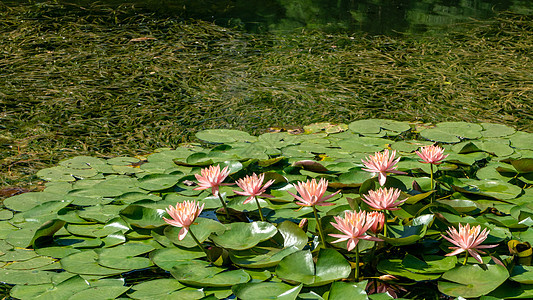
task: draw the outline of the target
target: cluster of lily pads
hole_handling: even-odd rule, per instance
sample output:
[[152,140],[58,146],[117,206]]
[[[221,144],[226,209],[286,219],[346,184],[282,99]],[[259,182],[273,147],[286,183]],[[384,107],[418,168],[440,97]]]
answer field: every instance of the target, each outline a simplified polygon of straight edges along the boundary
[[[306,126],[304,134],[277,132],[254,136],[238,130],[215,129],[198,132],[196,136],[202,143],[183,145],[175,149],[160,149],[145,157],[120,157],[108,159],[81,156],[62,161],[57,166],[39,171],[37,175],[47,181],[45,191],[26,193],[6,199],[0,212],[0,281],[12,286],[10,293],[16,299],[106,299],[121,298],[144,299],[387,299],[395,298],[424,299],[449,296],[488,299],[533,298],[533,268],[531,264],[533,230],[533,135],[500,124],[451,122],[428,125],[377,119],[368,119],[337,125],[322,123]],[[386,223],[378,231],[361,233],[355,247],[349,238],[339,242],[339,220],[357,212],[370,212],[377,208],[368,197],[382,186],[398,192],[395,209],[386,210]],[[396,153],[395,171],[382,180],[363,163],[385,150]],[[327,205],[304,205],[301,184],[328,181]],[[451,254],[456,231],[466,237],[477,229],[475,237],[486,236],[472,247],[475,253],[460,259]],[[272,197],[250,197],[237,185],[229,185],[256,173],[269,184],[263,192]],[[183,230],[171,209],[186,203],[196,203],[202,212]],[[414,151],[437,143],[445,151],[439,164],[424,164]],[[215,166],[227,171],[227,175],[215,191],[206,187],[202,171]]]

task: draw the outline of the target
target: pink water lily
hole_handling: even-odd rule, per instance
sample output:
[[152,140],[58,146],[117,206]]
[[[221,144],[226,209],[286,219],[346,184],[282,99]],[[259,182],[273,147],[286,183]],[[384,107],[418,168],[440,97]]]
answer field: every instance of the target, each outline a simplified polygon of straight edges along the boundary
[[[449,227],[447,231],[449,237],[442,235],[442,237],[458,247],[448,247],[451,249],[455,249],[454,251],[445,255],[446,256],[451,256],[459,254],[466,251],[479,262],[483,264],[483,262],[479,253],[484,254],[486,253],[478,249],[492,248],[498,246],[497,244],[491,245],[480,245],[487,237],[490,231],[486,229],[481,230],[481,226],[479,225],[470,228],[470,224],[463,225],[459,224],[459,231],[453,227]],[[466,264],[466,257],[465,262]]]
[[204,207],[204,203],[201,206],[194,201],[187,201],[187,200],[177,204],[174,208],[171,204],[166,210],[166,211],[172,219],[169,219],[163,217],[164,221],[172,226],[181,227],[181,229],[178,236],[178,240],[183,240],[188,232],[190,227],[201,212]]
[[367,212],[367,218],[370,219],[374,219],[374,221],[372,225],[368,230],[374,234],[378,234],[383,230],[385,221],[386,221],[385,216],[382,212],[372,211],[374,212]]
[[370,190],[368,191],[368,195],[363,195],[363,201],[369,205],[372,209],[379,210],[400,210],[399,206],[407,200],[396,201],[400,195],[401,191],[399,189],[393,188],[388,189],[386,188],[380,188],[376,191]]
[[344,234],[329,234],[329,235],[339,239],[331,243],[336,243],[344,241],[348,241],[347,246],[347,250],[350,251],[354,249],[358,244],[359,240],[363,240],[382,241],[381,239],[367,235],[366,232],[372,227],[376,220],[368,217],[366,211],[354,212],[350,211],[346,211],[344,218],[336,216],[334,218],[336,222],[331,222],[331,225]]
[[443,163],[441,161],[447,157],[448,155],[443,154],[444,150],[443,148],[437,145],[430,145],[428,146],[424,146],[420,148],[420,151],[415,151],[415,152],[423,161],[420,162],[425,163],[436,165]]
[[211,166],[207,168],[202,169],[200,174],[194,174],[199,183],[198,187],[194,188],[194,190],[203,190],[211,188],[212,192],[214,196],[218,195],[219,187],[222,185],[232,185],[230,184],[224,184],[222,183],[226,178],[229,174],[229,170],[227,165],[221,172],[220,168],[220,164],[216,166]]
[[361,169],[369,172],[378,173],[378,181],[381,186],[385,185],[387,173],[402,174],[407,174],[404,172],[396,170],[397,168],[397,163],[399,162],[400,158],[395,159],[396,151],[394,150],[390,153],[390,157],[388,149],[384,149],[383,153],[379,152],[375,152],[374,156],[370,155],[366,160],[362,159],[362,161],[366,168]]
[[274,183],[274,180],[270,180],[263,185],[264,178],[264,174],[257,176],[254,172],[254,174],[250,176],[246,176],[243,178],[236,181],[236,184],[244,191],[234,191],[237,195],[250,196],[242,204],[247,204],[253,199],[260,196],[270,198],[274,196],[264,194],[267,188]]
[[331,198],[335,195],[340,192],[340,190],[334,193],[327,196],[324,196],[328,186],[328,181],[323,178],[318,182],[314,179],[310,181],[308,180],[305,182],[298,182],[295,187],[300,196],[298,196],[290,192],[287,192],[298,200],[297,204],[304,206],[327,206],[334,205],[331,203],[325,203],[324,201]]

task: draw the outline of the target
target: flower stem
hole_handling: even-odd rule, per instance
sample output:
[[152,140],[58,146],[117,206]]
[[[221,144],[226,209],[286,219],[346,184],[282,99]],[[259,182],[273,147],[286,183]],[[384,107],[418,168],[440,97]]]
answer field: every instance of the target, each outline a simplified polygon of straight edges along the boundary
[[226,204],[222,197],[220,192],[217,193],[217,194],[224,208],[225,213],[228,220],[230,218],[228,209],[227,208]]
[[258,200],[257,197],[254,196],[255,201],[257,205],[258,210],[260,217],[261,221],[265,222],[264,221],[264,219],[260,205]]
[[193,239],[206,255],[208,260],[212,263],[214,262],[210,259],[208,252],[206,250],[196,237],[192,231],[192,230],[189,229],[189,232],[191,236]]
[[468,256],[468,252],[466,250],[465,252],[465,258],[463,262],[463,266],[466,265]]
[[322,245],[323,243],[323,248],[326,248],[326,245],[324,237],[322,231],[320,221],[318,217],[318,215],[316,207],[313,204],[313,210],[314,214],[317,224],[317,226],[320,238],[321,240]]
[[[433,164],[430,164],[431,172],[430,178],[431,180],[430,187],[433,192],[434,189],[434,185],[435,187],[434,180],[434,168]],[[435,194],[433,194],[430,199],[430,203],[433,203],[433,199],[435,198]]]
[[359,282],[359,262],[360,258],[359,255],[358,244],[356,244],[355,250],[356,256],[356,260],[355,277],[355,281],[358,282]]
[[384,237],[387,237],[387,210],[383,210],[384,219],[384,223],[383,232]]

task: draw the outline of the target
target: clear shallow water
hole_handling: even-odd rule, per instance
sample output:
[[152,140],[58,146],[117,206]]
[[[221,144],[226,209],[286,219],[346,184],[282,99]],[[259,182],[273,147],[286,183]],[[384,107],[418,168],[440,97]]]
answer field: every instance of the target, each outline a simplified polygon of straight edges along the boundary
[[[399,32],[421,32],[441,28],[445,26],[469,21],[473,19],[489,19],[504,10],[522,14],[533,14],[533,0],[338,0],[334,1],[330,0],[132,0],[127,2],[141,8],[154,11],[159,14],[188,19],[201,19],[224,26],[241,28],[251,32],[309,30],[315,29],[330,32],[362,32],[372,34],[393,34]],[[104,5],[124,5],[126,1],[114,0],[106,0]],[[88,0],[73,0],[78,3],[87,3]]]

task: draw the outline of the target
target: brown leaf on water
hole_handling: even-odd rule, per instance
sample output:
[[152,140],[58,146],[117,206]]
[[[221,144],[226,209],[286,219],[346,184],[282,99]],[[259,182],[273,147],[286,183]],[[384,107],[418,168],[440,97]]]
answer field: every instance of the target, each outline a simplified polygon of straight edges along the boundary
[[5,197],[5,198],[28,192],[30,191],[29,189],[17,187],[8,187],[6,188],[0,189],[0,197]]

